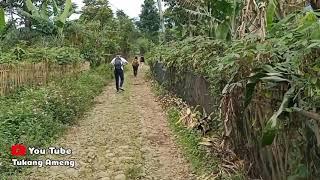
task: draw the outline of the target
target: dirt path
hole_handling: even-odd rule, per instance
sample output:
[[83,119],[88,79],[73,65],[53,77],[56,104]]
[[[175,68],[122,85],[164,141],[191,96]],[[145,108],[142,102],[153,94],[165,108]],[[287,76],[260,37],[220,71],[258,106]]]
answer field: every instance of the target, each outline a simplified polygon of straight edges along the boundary
[[35,172],[29,174],[21,179],[69,179],[94,180],[96,179],[109,180],[141,179],[146,180],[189,180],[195,179],[191,173],[189,165],[181,155],[173,140],[173,136],[170,131],[164,114],[158,103],[154,101],[155,98],[152,93],[149,84],[144,78],[144,74],[140,73],[138,78],[134,78],[129,71],[126,76],[125,86],[126,92],[119,94],[115,93],[114,83],[111,83],[100,96],[96,98],[97,105],[75,126],[68,131],[55,145],[57,147],[63,147],[72,149],[72,155],[61,157],[47,155],[46,158],[75,160],[76,164],[75,168],[65,167],[58,167],[34,168],[29,170]]

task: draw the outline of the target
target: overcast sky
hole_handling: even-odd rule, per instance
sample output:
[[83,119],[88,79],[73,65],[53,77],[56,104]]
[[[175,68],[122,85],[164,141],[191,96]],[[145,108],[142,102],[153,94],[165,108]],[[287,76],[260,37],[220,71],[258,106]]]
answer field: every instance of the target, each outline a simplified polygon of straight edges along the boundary
[[[144,0],[109,0],[109,3],[111,7],[114,12],[118,9],[120,9],[124,11],[129,17],[133,18],[137,18],[139,15],[141,11],[141,5],[143,4]],[[72,0],[73,3],[74,1],[77,5],[78,3],[79,9],[80,11],[84,4],[83,4],[82,0]],[[70,19],[75,19],[79,17],[81,15],[79,15],[73,14]]]

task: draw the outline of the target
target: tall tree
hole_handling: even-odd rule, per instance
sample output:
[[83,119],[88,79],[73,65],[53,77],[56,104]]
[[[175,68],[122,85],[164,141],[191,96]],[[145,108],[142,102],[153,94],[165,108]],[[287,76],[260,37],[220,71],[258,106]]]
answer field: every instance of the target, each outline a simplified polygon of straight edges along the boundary
[[102,27],[103,27],[108,24],[106,23],[111,20],[113,16],[111,8],[110,8],[108,0],[84,0],[85,7],[84,5],[83,9],[82,14],[80,19],[84,21],[91,21],[95,20],[100,22],[101,26]]
[[134,43],[133,34],[134,36],[134,31],[135,29],[134,24],[130,18],[121,10],[116,11],[116,15],[118,23],[118,30],[117,28],[119,39],[119,43],[121,50],[122,55],[126,57],[128,57],[131,49],[131,45]]
[[142,10],[140,15],[140,19],[137,23],[137,25],[140,31],[143,33],[150,39],[154,42],[157,42],[158,40],[159,31],[160,27],[160,18],[156,4],[154,0],[145,0],[143,5],[142,6]]
[[[76,34],[80,35],[73,37],[79,42],[75,42],[81,46],[81,51],[85,58],[89,60],[94,67],[104,62],[109,60],[109,58],[115,54],[121,54],[124,56],[129,56],[132,51],[132,46],[134,43],[134,35],[137,31],[132,20],[121,10],[117,11],[114,17],[112,10],[109,5],[108,0],[84,0],[85,5],[82,9],[82,14],[79,20],[80,26],[70,29],[74,32],[79,31],[82,27],[83,31]],[[78,40],[78,36],[82,38],[79,38],[80,42]],[[76,33],[68,33],[70,34],[74,34]]]

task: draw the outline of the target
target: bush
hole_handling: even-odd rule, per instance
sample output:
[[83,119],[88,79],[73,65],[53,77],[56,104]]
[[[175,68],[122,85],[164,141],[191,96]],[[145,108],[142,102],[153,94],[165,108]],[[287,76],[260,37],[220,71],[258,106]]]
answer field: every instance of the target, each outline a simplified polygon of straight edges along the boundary
[[26,146],[42,147],[49,143],[58,136],[67,125],[74,122],[75,118],[80,116],[84,112],[92,105],[93,98],[100,93],[110,77],[110,69],[104,66],[82,74],[78,77],[72,76],[50,83],[47,87],[31,88],[22,88],[10,96],[0,98],[0,150],[1,154],[0,158],[0,162],[3,162],[3,168],[0,169],[0,175],[6,172],[14,172],[13,168],[9,166],[11,156],[9,151],[12,144],[21,143],[28,145]]
[[[233,150],[242,158],[254,165],[250,169],[249,176],[258,178],[269,178],[268,174],[274,174],[273,179],[280,179],[275,177],[300,177],[312,179],[320,175],[319,164],[314,163],[314,159],[318,159],[320,150],[318,146],[319,142],[318,122],[309,119],[317,120],[320,108],[320,64],[319,57],[320,48],[319,23],[314,12],[305,13],[293,14],[272,25],[264,42],[257,37],[252,35],[242,39],[225,42],[204,37],[191,37],[180,41],[167,43],[153,49],[147,57],[151,66],[161,59],[169,75],[166,85],[173,89],[186,80],[184,74],[188,72],[205,77],[209,81],[212,96],[218,100],[211,102],[215,108],[214,113],[220,115],[218,121],[226,132],[231,132],[227,139],[231,142]],[[289,161],[283,160],[281,153],[287,154]],[[269,155],[276,151],[278,155]]]
[[52,48],[42,47],[24,47],[24,45],[21,45],[16,47],[9,51],[5,52],[0,55],[0,64],[7,63],[29,62],[37,63],[40,62],[50,62],[55,63],[60,65],[65,64],[71,64],[83,61],[80,57],[80,51],[77,49],[69,47],[56,47]]

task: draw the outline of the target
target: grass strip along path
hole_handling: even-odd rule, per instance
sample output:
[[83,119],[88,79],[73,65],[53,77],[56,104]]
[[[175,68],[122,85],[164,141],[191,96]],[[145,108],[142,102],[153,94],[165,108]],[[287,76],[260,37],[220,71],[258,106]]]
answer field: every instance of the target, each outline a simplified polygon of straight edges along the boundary
[[150,84],[144,77],[144,72],[146,72],[148,67],[144,66],[143,72],[140,71],[137,78],[134,78],[130,70],[126,73],[125,84],[125,91],[119,94],[115,92],[114,83],[110,83],[102,94],[96,98],[96,106],[58,141],[52,146],[59,147],[63,147],[72,149],[72,154],[67,156],[45,155],[45,159],[52,159],[75,160],[76,164],[75,168],[60,166],[37,168],[30,168],[21,179],[78,179],[89,180],[93,179],[112,180],[138,179],[149,180],[190,180],[195,179],[190,170],[189,165],[183,157],[174,142],[174,138],[167,123],[166,116],[152,93]]

